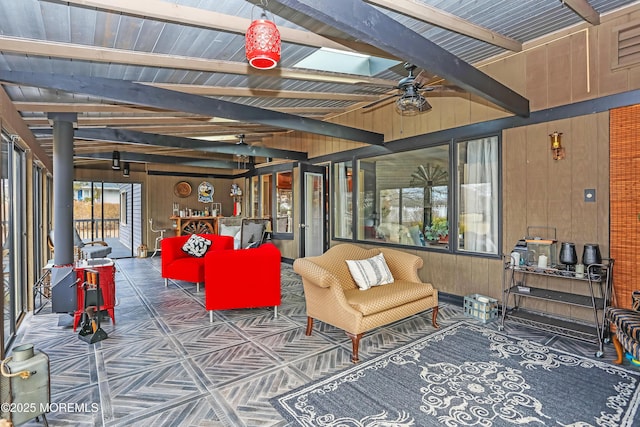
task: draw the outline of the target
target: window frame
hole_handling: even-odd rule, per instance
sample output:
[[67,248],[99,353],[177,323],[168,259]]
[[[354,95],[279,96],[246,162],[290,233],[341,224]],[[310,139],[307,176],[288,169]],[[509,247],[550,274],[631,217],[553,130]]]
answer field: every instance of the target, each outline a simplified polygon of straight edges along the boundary
[[[279,240],[294,240],[293,225],[295,222],[295,176],[293,164],[286,164],[256,169],[255,173],[246,179],[249,186],[247,190],[251,199],[249,203],[253,213],[255,208],[260,214],[265,212],[263,204],[263,196],[265,189],[263,188],[265,175],[270,175],[270,187],[269,191],[270,201],[270,208],[272,223],[272,238]],[[277,179],[277,174],[283,172],[290,172],[292,181],[291,220],[292,226],[290,232],[278,232],[274,222],[278,211],[277,206],[278,201],[277,198],[278,194]],[[256,184],[258,188],[254,188]],[[257,196],[257,200],[253,199]]]
[[[503,211],[502,190],[503,186],[502,145],[502,137],[501,132],[493,132],[486,134],[478,134],[451,138],[447,140],[433,140],[426,143],[417,142],[419,137],[414,137],[415,141],[402,148],[396,148],[391,143],[386,146],[390,155],[397,153],[415,151],[426,148],[447,145],[449,154],[449,176],[447,206],[447,216],[449,223],[449,230],[456,230],[456,232],[449,232],[449,247],[445,249],[372,240],[359,237],[359,210],[360,184],[359,179],[352,179],[352,186],[351,237],[336,236],[336,214],[335,209],[339,186],[336,180],[335,168],[340,164],[345,165],[350,164],[352,169],[352,176],[359,176],[360,170],[360,161],[381,156],[380,152],[372,151],[366,151],[362,154],[356,154],[349,158],[333,159],[331,163],[330,184],[332,192],[331,227],[331,239],[340,242],[349,242],[361,244],[388,246],[397,248],[456,255],[471,256],[487,258],[500,258],[502,250],[502,223]],[[477,252],[458,248],[459,243],[457,233],[459,226],[460,207],[459,198],[461,191],[461,184],[458,174],[452,172],[458,170],[458,159],[460,143],[465,143],[486,138],[496,138],[497,157],[496,164],[498,169],[496,173],[497,177],[496,190],[498,194],[497,209],[497,240],[495,253]]]
[[124,190],[125,191],[120,191],[120,223],[125,226],[128,225],[128,191]]

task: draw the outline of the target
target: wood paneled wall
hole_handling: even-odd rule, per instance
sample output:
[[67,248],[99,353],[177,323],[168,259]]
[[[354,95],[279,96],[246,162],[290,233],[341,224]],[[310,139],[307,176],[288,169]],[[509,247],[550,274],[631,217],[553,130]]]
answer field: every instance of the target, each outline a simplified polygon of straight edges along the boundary
[[[525,237],[528,226],[548,227],[549,238],[555,228],[559,248],[560,242],[574,242],[580,258],[585,243],[599,243],[603,257],[609,257],[609,167],[608,141],[609,113],[591,115],[503,131],[503,253],[509,253],[518,239]],[[589,291],[584,282],[531,276],[526,279],[539,287],[585,294]],[[575,317],[588,319],[592,312],[568,306],[526,299],[525,303],[527,307]],[[562,132],[562,143],[565,148],[565,159],[555,161],[552,157],[549,134],[555,131]],[[584,201],[584,189],[596,189],[596,198],[594,202]],[[498,288],[492,290],[495,297],[500,297]],[[548,231],[536,229],[536,233],[544,233]]]
[[636,105],[612,110],[610,135],[611,141],[611,254],[615,261],[615,276],[614,287],[617,307],[631,308],[631,293],[636,290],[640,290],[640,277],[638,273],[640,248],[640,170],[640,105]]
[[[519,238],[523,238],[529,225],[556,228],[558,241],[575,242],[580,256],[584,243],[599,243],[604,258],[609,256],[609,113],[600,113],[570,119],[504,130],[502,134],[503,154],[503,252],[508,253]],[[526,45],[524,51],[488,61],[480,66],[485,72],[528,98],[534,111],[640,88],[640,66],[611,71],[612,44],[611,35],[614,27],[640,18],[638,7],[632,13],[607,16],[599,27],[578,27],[573,33],[567,32],[548,39]],[[403,119],[389,105],[367,113],[345,114],[340,123],[383,132],[387,141],[511,115],[474,96],[462,96],[454,98],[430,98],[433,109],[427,113]],[[501,299],[502,295],[501,262],[494,259],[407,250],[425,259],[425,266],[420,273],[422,279],[433,283],[444,292],[460,295],[478,292]],[[592,313],[566,306],[538,303],[536,308],[588,320]],[[566,155],[564,160],[554,161],[551,155],[549,134],[555,131],[562,132]],[[583,283],[569,281],[541,279],[540,285],[582,293],[587,290]],[[349,148],[342,142],[332,141],[323,146],[317,143],[310,152],[318,155]],[[584,202],[584,189],[596,189],[596,202]]]

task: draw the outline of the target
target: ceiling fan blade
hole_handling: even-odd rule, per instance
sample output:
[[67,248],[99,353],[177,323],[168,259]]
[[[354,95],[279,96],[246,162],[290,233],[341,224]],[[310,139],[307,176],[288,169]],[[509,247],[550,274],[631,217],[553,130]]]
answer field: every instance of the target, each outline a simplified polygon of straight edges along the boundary
[[454,93],[464,92],[465,91],[456,86],[442,85],[426,85],[428,86],[423,86],[418,89],[419,92],[425,92]]
[[361,107],[364,109],[370,108],[381,103],[389,100],[395,97],[400,96],[400,94],[394,94],[387,96],[380,99],[372,102]]

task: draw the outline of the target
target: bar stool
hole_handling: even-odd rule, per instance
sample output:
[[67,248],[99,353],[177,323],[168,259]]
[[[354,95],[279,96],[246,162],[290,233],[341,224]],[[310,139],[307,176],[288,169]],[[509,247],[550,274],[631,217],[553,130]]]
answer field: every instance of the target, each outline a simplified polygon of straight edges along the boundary
[[153,219],[149,219],[150,225],[150,230],[155,233],[159,233],[159,236],[156,237],[154,247],[154,251],[151,257],[152,259],[160,249],[160,241],[164,238],[164,234],[166,231],[166,229],[154,229],[153,224]]

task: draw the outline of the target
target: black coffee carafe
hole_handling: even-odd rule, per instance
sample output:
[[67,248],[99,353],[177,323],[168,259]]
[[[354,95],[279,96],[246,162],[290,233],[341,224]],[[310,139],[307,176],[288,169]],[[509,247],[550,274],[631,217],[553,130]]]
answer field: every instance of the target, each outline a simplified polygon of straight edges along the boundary
[[577,255],[575,245],[574,243],[566,242],[562,242],[560,251],[559,258],[560,263],[566,265],[567,270],[572,266],[577,264]]
[[586,266],[593,264],[602,264],[602,259],[598,244],[586,243],[584,247],[582,258],[582,263]]

